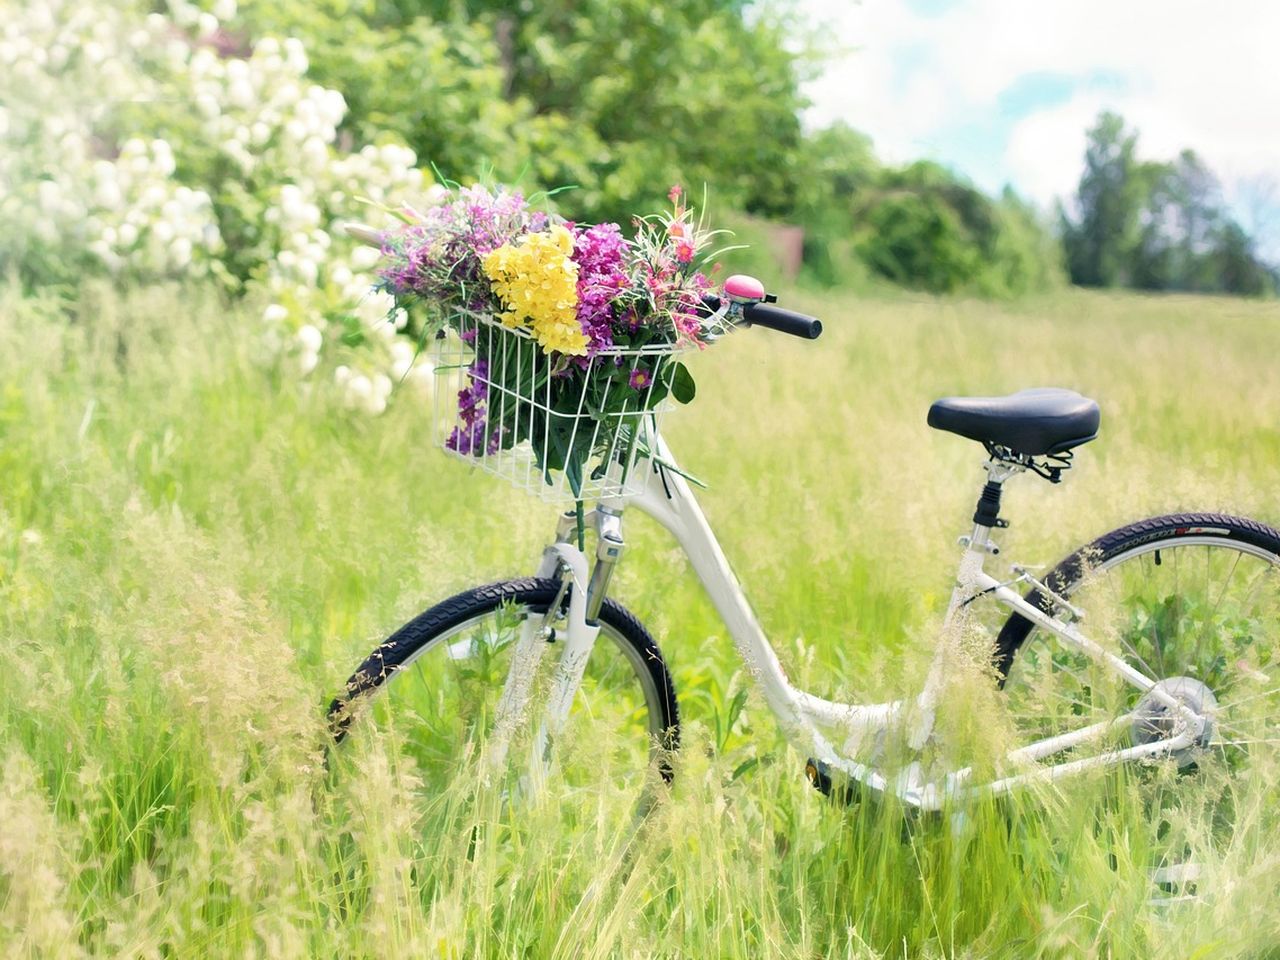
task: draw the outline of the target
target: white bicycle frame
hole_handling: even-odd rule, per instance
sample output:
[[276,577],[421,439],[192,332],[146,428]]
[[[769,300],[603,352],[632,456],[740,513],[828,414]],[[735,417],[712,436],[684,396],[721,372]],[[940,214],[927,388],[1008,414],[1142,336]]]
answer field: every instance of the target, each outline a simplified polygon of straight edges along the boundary
[[[629,503],[653,517],[673,535],[687,556],[792,745],[874,790],[891,792],[913,806],[934,810],[949,799],[979,792],[1002,793],[1034,779],[1056,779],[1111,764],[1172,753],[1196,744],[1210,722],[1147,676],[1084,635],[1073,622],[1064,621],[1027,602],[1012,587],[1028,582],[1078,619],[1083,615],[1021,569],[1013,580],[1000,581],[985,572],[992,528],[976,521],[972,534],[962,540],[964,551],[939,641],[922,690],[914,700],[874,704],[840,703],[816,697],[792,685],[755,616],[690,487],[661,437],[650,435],[650,456],[636,461],[633,470],[646,472],[645,488],[636,498],[601,501],[585,518],[598,538],[595,569],[589,570],[588,556],[574,544],[575,514],[562,518],[555,542],[545,550],[536,575],[543,578],[562,577],[563,590],[571,582],[566,640],[530,756],[531,787],[536,790],[547,771],[555,739],[564,727],[599,630],[596,616],[622,548],[622,515]],[[956,639],[955,618],[964,605],[984,594],[1115,673],[1168,710],[1175,724],[1170,737],[1060,763],[1039,763],[1075,747],[1102,740],[1110,731],[1135,721],[1132,713],[1033,743],[1008,753],[1006,760],[1018,773],[974,787],[969,767],[926,782],[914,763],[892,779],[840,752],[903,721],[909,724],[908,745],[918,751],[929,739]],[[499,705],[487,757],[495,769],[505,762],[513,729],[530,706],[533,676],[546,649],[542,624],[531,617],[523,623]],[[987,465],[989,481],[998,485],[1026,467],[992,459]],[[358,241],[381,248],[384,235],[364,225],[347,224],[345,230]]]
[[[690,486],[662,439],[653,437],[650,457],[633,468],[648,473],[643,492],[628,500],[602,501],[585,516],[586,525],[597,533],[596,566],[590,572],[588,557],[576,544],[576,514],[563,516],[556,540],[545,550],[536,575],[546,578],[561,576],[571,583],[566,638],[530,758],[535,788],[546,774],[554,741],[563,729],[600,627],[594,618],[623,545],[621,530],[623,511],[630,505],[648,514],[672,534],[688,558],[786,736],[797,749],[871,789],[893,794],[911,806],[936,811],[948,800],[982,793],[1001,794],[1033,780],[1054,780],[1112,764],[1168,754],[1192,746],[1210,721],[1164,690],[1153,680],[1082,633],[1074,622],[1065,621],[1024,600],[1013,588],[1028,582],[1049,596],[1048,588],[1017,567],[1014,580],[999,581],[985,571],[992,528],[976,523],[971,536],[961,539],[964,548],[942,632],[922,690],[915,699],[876,704],[839,703],[810,694],[792,685],[750,606]],[[989,783],[973,785],[971,768],[960,769],[928,782],[914,763],[892,777],[855,760],[844,752],[900,722],[906,726],[908,745],[917,751],[928,741],[956,642],[953,623],[962,606],[985,594],[1098,663],[1167,708],[1175,719],[1172,736],[1057,763],[1042,763],[1073,748],[1101,741],[1109,732],[1135,721],[1131,713],[1029,744],[1007,754],[1006,765],[1015,772]],[[530,679],[547,645],[534,617],[524,623],[498,709],[498,720],[490,746],[490,763],[504,763],[511,730],[530,705]],[[1024,468],[999,461],[987,463],[989,480],[999,485]],[[1080,617],[1067,601],[1055,597],[1058,606]]]

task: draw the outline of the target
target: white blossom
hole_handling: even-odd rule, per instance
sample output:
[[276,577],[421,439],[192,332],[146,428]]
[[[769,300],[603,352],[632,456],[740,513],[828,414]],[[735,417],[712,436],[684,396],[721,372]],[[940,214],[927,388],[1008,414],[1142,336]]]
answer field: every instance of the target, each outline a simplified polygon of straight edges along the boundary
[[[251,56],[222,58],[197,39],[237,16],[236,0],[167,0],[156,13],[140,0],[0,0],[0,173],[0,183],[30,183],[26,191],[0,190],[0,215],[44,244],[87,253],[105,273],[137,277],[206,276],[226,249],[217,214],[225,183],[194,183],[212,155],[220,158],[237,188],[250,172],[265,191],[257,200],[265,205],[255,252],[263,267],[248,283],[272,298],[262,313],[262,343],[287,351],[301,374],[311,373],[324,354],[349,361],[335,370],[334,379],[354,408],[378,414],[400,381],[420,379],[423,358],[409,364],[394,332],[408,321],[401,311],[388,320],[390,297],[370,293],[379,253],[335,232],[336,223],[371,215],[353,199],[413,193],[422,184],[413,150],[388,142],[345,155],[335,147],[336,131],[347,111],[343,95],[309,80],[306,50],[297,39],[256,38]],[[188,103],[180,125],[171,125],[163,108],[131,116],[136,125],[114,151],[102,138],[103,90],[116,102]],[[357,351],[346,347],[332,326],[355,314],[371,334]]]

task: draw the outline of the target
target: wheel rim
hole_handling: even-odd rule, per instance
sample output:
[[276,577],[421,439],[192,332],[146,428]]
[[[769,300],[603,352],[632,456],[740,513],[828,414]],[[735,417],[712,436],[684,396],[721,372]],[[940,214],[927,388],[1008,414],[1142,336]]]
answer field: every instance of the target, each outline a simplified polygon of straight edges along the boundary
[[[1280,711],[1280,565],[1272,552],[1251,545],[1208,538],[1188,538],[1140,545],[1092,566],[1069,592],[1072,603],[1087,613],[1081,630],[1156,681],[1188,676],[1206,685],[1217,699],[1214,745],[1218,748],[1275,745]],[[1142,692],[1037,627],[1015,655],[1004,685],[1011,715],[1025,735],[1049,735],[1115,717],[1135,708]]]
[[[1184,691],[1188,702],[1215,702],[1207,745],[1144,763],[1112,769],[1131,786],[1154,830],[1153,865],[1177,864],[1204,855],[1204,843],[1231,837],[1243,809],[1255,809],[1275,782],[1280,752],[1280,563],[1273,552],[1250,544],[1210,537],[1187,537],[1139,545],[1091,566],[1070,590],[1070,601],[1085,612],[1081,631],[1171,691]],[[1026,742],[1117,718],[1151,702],[1141,691],[1037,627],[1014,655],[1003,689],[1019,740]],[[1122,747],[1151,740],[1151,734],[1125,723],[1115,728],[1107,746]]]
[[[546,606],[510,603],[475,616],[434,637],[381,684],[364,707],[360,726],[368,726],[413,762],[430,788],[443,788],[457,776],[477,772],[476,760],[489,744],[498,702],[510,667],[513,649],[526,619],[542,624]],[[603,621],[566,726],[554,744],[548,773],[561,799],[576,793],[600,800],[613,793],[629,797],[640,792],[667,762],[669,733],[665,728],[664,698],[641,654],[616,628]],[[505,764],[496,773],[504,790],[528,794],[531,777],[540,777],[544,771],[531,769],[534,739],[542,718],[541,705],[564,646],[560,639],[545,640],[533,685],[531,707],[515,726]],[[556,639],[566,636],[564,616],[554,616],[546,623]]]

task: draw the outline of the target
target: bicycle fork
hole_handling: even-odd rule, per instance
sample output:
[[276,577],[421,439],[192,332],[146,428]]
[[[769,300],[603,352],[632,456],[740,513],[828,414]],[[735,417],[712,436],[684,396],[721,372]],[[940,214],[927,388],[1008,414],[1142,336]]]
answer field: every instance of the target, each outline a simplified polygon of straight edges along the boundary
[[536,575],[540,578],[560,577],[561,587],[542,619],[530,615],[522,624],[499,705],[488,753],[489,774],[499,771],[505,763],[513,733],[532,707],[533,682],[549,644],[558,638],[551,626],[568,594],[567,628],[560,659],[556,667],[530,749],[526,790],[531,798],[540,794],[545,784],[556,741],[565,726],[600,629],[598,617],[614,570],[624,550],[620,514],[600,509],[590,514],[597,537],[595,564],[589,575],[587,555],[575,544],[578,522],[577,512],[570,511],[560,517],[555,541],[545,549]]

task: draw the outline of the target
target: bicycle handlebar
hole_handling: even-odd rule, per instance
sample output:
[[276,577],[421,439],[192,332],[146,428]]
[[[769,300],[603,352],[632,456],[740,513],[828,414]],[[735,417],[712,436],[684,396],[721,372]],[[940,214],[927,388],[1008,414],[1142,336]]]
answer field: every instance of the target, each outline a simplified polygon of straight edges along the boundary
[[823,328],[820,320],[800,313],[791,311],[766,303],[747,303],[743,309],[743,317],[751,326],[759,326],[804,339],[814,340],[820,336]]

